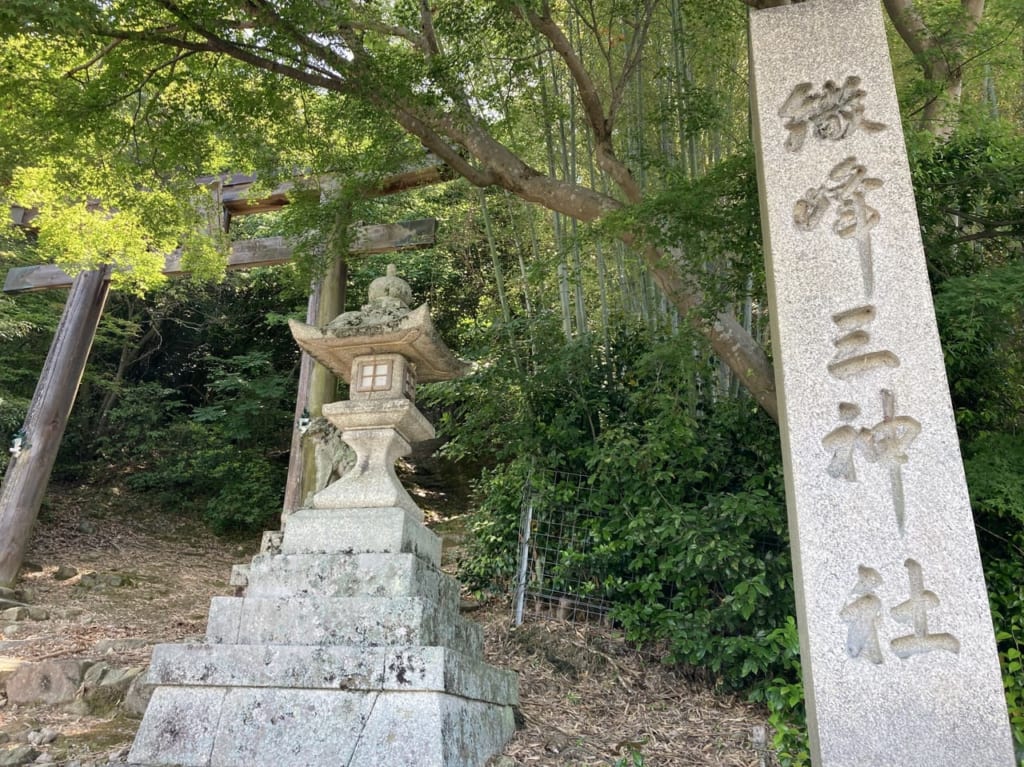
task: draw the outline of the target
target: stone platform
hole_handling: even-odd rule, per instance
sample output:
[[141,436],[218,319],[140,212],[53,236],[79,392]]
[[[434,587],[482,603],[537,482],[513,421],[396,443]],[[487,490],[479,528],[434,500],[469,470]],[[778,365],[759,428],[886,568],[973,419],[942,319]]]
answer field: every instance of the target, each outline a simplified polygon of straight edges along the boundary
[[213,598],[205,643],[188,645],[159,645],[154,651],[149,677],[157,686],[128,760],[133,765],[187,767],[336,767],[340,765],[385,764],[391,767],[479,767],[512,736],[517,692],[515,675],[483,663],[481,629],[458,614],[458,583],[439,571],[440,540],[404,508],[377,509],[303,509],[289,517],[278,553],[262,552],[235,578],[246,580],[245,596]]

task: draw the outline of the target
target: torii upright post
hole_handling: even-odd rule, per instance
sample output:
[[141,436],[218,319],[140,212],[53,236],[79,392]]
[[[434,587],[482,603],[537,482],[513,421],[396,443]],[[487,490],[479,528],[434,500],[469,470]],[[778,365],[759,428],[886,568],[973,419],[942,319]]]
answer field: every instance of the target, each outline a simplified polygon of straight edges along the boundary
[[[322,406],[333,401],[337,383],[334,374],[306,353],[302,352],[296,398],[295,423],[306,413],[312,417],[320,416]],[[312,286],[307,310],[306,323],[318,327],[324,325],[344,310],[347,269],[344,259],[339,258],[332,265],[325,276]],[[297,427],[293,432],[283,507],[282,523],[299,508],[314,483],[314,462],[312,458],[313,444],[302,439],[302,433]]]
[[19,454],[12,456],[0,494],[0,586],[12,584],[15,580],[47,485],[109,291],[109,269],[81,272],[74,280],[26,418]]

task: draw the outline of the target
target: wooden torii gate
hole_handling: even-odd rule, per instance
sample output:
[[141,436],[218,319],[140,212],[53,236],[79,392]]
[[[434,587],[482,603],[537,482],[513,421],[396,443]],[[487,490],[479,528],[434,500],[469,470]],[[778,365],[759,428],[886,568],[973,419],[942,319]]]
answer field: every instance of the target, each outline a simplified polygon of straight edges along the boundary
[[[21,432],[20,454],[12,455],[0,494],[0,586],[12,585],[16,579],[48,482],[109,291],[110,267],[80,273],[73,279],[54,264],[10,269],[2,292],[12,294],[71,287]],[[265,197],[253,198],[250,191],[257,179],[249,174],[196,179],[203,186],[215,185],[225,230],[232,218],[277,210],[288,204],[288,196],[295,184],[282,184]],[[349,253],[363,255],[429,247],[435,240],[436,222],[433,218],[390,224],[355,227]],[[307,324],[324,325],[344,309],[346,270],[344,258],[338,258],[325,277],[312,286],[306,318]],[[230,271],[284,263],[290,261],[293,249],[284,238],[274,237],[232,242],[227,267]],[[296,422],[306,409],[315,417],[323,404],[332,400],[336,383],[332,374],[303,352],[295,416]],[[363,192],[365,197],[384,196],[451,179],[447,166],[433,165],[384,178]],[[312,461],[306,460],[299,432],[294,429],[283,512],[287,515],[298,507],[311,484]],[[29,227],[34,211],[12,206],[11,224]],[[179,252],[167,255],[163,274],[174,276],[183,274]]]

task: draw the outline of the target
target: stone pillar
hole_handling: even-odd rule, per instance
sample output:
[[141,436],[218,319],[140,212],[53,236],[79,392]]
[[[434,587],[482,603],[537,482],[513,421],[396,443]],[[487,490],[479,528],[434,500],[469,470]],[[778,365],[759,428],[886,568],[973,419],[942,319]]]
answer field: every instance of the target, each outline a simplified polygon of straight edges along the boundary
[[1010,767],[1014,759],[990,614],[935,321],[881,11],[877,0],[813,0],[750,13],[750,41],[761,198],[802,660],[813,764],[823,767],[961,767],[965,764]]

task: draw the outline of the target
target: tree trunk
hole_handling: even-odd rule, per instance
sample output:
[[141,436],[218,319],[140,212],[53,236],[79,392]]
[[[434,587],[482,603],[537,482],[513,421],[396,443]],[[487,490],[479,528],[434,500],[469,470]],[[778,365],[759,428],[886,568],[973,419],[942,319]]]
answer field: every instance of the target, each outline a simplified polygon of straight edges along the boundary
[[93,432],[95,438],[105,437],[108,433],[110,414],[119,401],[128,369],[142,358],[146,348],[154,338],[159,338],[158,319],[154,318],[153,323],[137,341],[134,337],[129,337],[124,340],[117,368],[112,382],[101,403]]
[[24,442],[21,454],[11,459],[0,495],[0,586],[11,586],[16,580],[48,482],[109,291],[109,268],[79,273],[75,278],[26,417]]
[[926,81],[932,85],[934,92],[921,111],[920,127],[940,138],[949,138],[957,122],[949,117],[949,111],[959,106],[962,94],[964,54],[963,43],[954,41],[965,39],[974,33],[984,14],[985,0],[961,0],[961,7],[964,13],[963,28],[954,34],[942,33],[937,34],[927,26],[912,0],[883,0],[885,8],[896,30],[918,62]]

